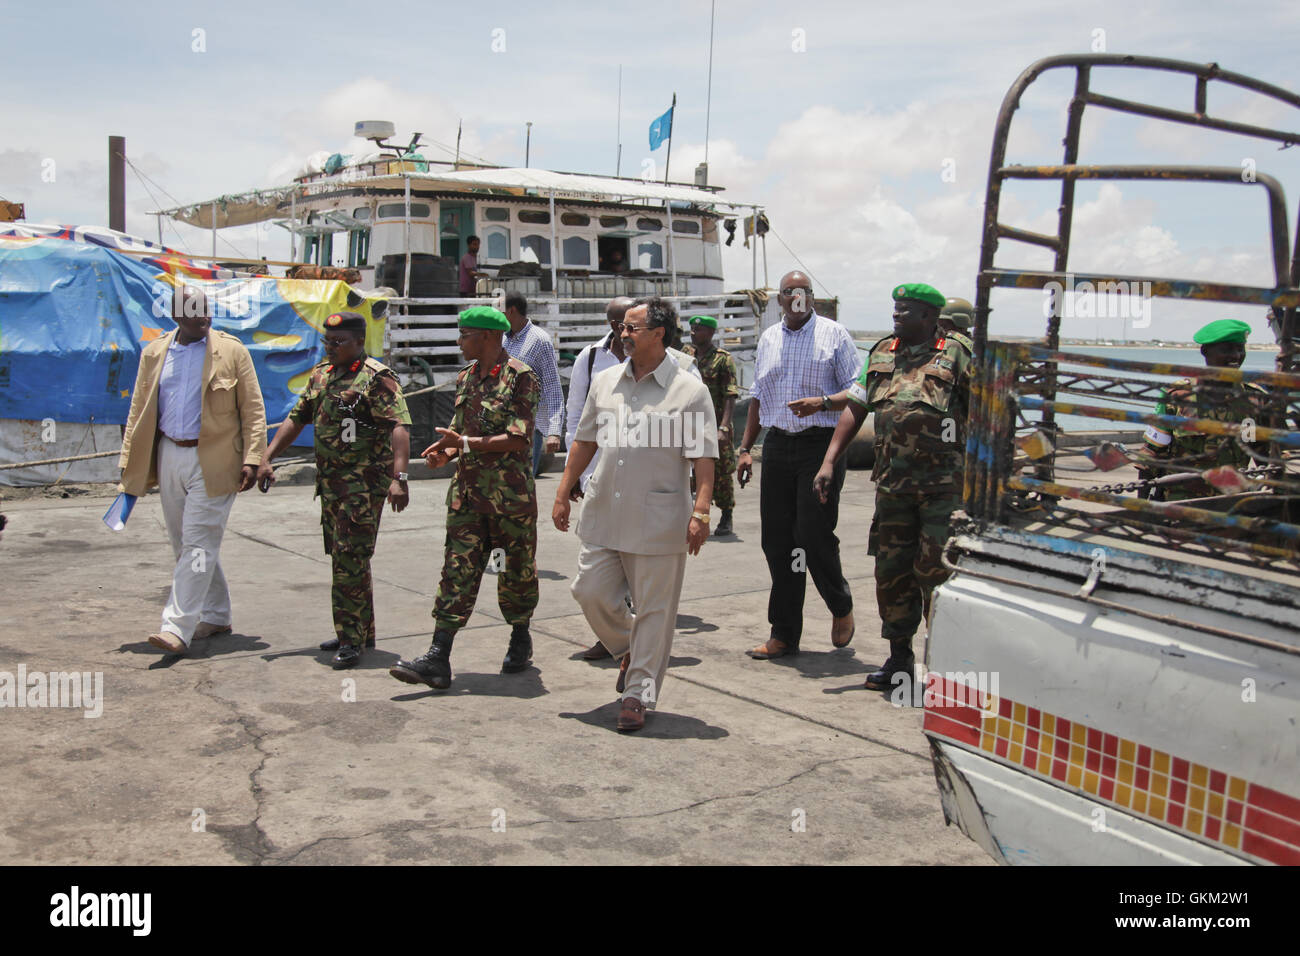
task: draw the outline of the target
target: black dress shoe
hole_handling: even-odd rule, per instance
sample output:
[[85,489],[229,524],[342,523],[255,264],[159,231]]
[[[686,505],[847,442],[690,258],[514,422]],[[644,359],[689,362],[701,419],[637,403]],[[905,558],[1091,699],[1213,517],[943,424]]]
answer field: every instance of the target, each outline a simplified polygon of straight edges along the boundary
[[[340,640],[336,637],[320,643],[319,648],[323,651],[336,651],[340,649]],[[368,637],[364,645],[366,649],[372,649],[376,646],[374,637]]]
[[333,659],[332,664],[334,669],[345,669],[353,667],[358,663],[362,656],[362,650],[354,645],[345,645],[340,647]]
[[602,660],[611,657],[610,653],[601,642],[597,641],[593,646],[585,651],[582,655],[582,659],[588,661]]
[[514,627],[506,656],[503,661],[501,669],[502,673],[517,673],[523,671],[531,664],[533,647],[528,627],[524,625]]
[[435,633],[430,649],[424,654],[411,661],[400,661],[390,669],[390,675],[399,680],[410,684],[422,683],[435,689],[445,689],[450,686],[452,678],[449,656],[452,644],[453,632],[440,631]]
[[732,509],[724,509],[721,513],[721,517],[719,523],[714,532],[714,536],[724,536],[733,534],[732,513]]

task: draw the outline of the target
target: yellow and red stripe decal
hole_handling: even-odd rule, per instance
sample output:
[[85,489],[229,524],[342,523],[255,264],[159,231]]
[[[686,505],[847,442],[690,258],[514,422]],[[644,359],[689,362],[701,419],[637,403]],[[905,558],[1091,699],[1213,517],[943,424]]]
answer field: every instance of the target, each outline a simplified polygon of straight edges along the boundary
[[[924,732],[953,740],[1048,781],[1121,808],[1140,817],[1265,861],[1286,865],[1300,865],[1300,799],[1287,794],[1059,716],[1002,697],[996,698],[936,673],[927,674]],[[991,714],[995,706],[997,717],[983,718],[982,707]]]

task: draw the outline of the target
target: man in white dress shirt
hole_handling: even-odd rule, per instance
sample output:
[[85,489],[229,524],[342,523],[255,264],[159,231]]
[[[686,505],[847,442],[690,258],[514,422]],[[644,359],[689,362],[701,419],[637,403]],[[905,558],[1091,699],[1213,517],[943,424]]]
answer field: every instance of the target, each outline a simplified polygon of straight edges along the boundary
[[167,530],[176,559],[171,591],[159,632],[149,637],[150,644],[172,653],[185,653],[193,639],[232,631],[230,594],[217,554],[236,492],[251,489],[267,442],[264,404],[252,359],[244,345],[234,336],[212,329],[208,301],[201,290],[187,286],[174,290],[171,310],[178,329],[151,342],[142,352],[119,462],[123,471],[121,491],[140,497],[157,483]]
[[[862,365],[850,333],[837,323],[815,313],[810,278],[797,270],[783,276],[778,296],[784,319],[763,332],[756,353],[755,376],[745,432],[738,453],[737,478],[742,489],[750,478],[753,465],[750,450],[763,426],[767,428],[760,488],[761,539],[772,582],[768,606],[769,640],[748,652],[755,659],[768,660],[798,652],[802,633],[806,578],[809,574],[833,617],[831,637],[833,647],[847,647],[855,631],[852,596],[842,571],[836,529],[840,491],[845,479],[846,459],[838,461],[824,504],[812,486],[840,415],[831,409],[830,397],[852,385]],[[821,396],[819,411],[804,415],[799,401],[810,395]]]
[[[676,344],[678,316],[670,303],[654,297],[627,310],[621,335],[628,361],[594,376],[552,510],[555,526],[562,531],[569,529],[570,494],[599,446],[604,452],[587,486],[576,532],[581,541],[578,572],[571,589],[599,641],[622,662],[616,687],[623,699],[616,727],[623,732],[643,728],[646,710],[658,702],[669,660],[687,554],[697,554],[707,538],[714,463],[717,453],[716,423],[708,389],[670,358],[666,347]],[[694,464],[697,488],[693,503],[690,494],[690,473]],[[630,592],[635,612],[623,600]]]

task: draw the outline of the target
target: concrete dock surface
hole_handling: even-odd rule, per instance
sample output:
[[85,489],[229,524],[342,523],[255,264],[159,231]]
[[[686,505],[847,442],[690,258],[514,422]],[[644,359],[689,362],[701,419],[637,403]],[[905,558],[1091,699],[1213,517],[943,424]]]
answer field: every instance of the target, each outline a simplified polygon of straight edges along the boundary
[[148,644],[167,596],[173,562],[156,493],[140,500],[124,531],[113,533],[100,520],[112,499],[106,494],[5,501],[9,524],[0,544],[4,612],[0,624],[0,672],[102,674],[101,715],[87,718],[86,706],[0,708],[6,791],[0,816],[0,862],[11,864],[743,863],[768,864],[989,864],[989,858],[943,818],[918,708],[893,706],[888,695],[863,689],[864,676],[887,656],[875,608],[872,560],[865,553],[874,489],[865,472],[849,472],[838,519],[844,567],[854,593],[857,633],[849,649],[830,647],[830,615],[809,581],[802,654],[775,662],[756,662],[743,653],[767,637],[768,571],[761,551],[757,481],[738,491],[735,537],[712,539],[688,564],[670,670],[657,707],[639,734],[616,733],[615,662],[586,663],[579,654],[595,640],[569,590],[576,569],[578,540],[554,529],[549,516],[559,476],[546,474],[538,482],[540,604],[533,621],[534,665],[520,675],[499,673],[509,634],[497,608],[493,575],[486,575],[475,614],[453,648],[453,686],[441,692],[397,682],[387,668],[428,648],[444,538],[446,479],[411,482],[412,504],[400,515],[386,510],[373,566],[379,643],[355,670],[335,671],[316,644],[332,636],[329,567],[310,484],[243,493],[234,506],[220,554],[234,602],[234,633],[195,642],[187,656],[170,656]]

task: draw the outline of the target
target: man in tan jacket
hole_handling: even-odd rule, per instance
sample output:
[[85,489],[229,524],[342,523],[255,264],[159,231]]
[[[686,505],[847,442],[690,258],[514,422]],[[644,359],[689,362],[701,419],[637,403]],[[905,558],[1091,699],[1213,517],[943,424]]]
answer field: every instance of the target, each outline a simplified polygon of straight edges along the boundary
[[212,328],[208,301],[201,290],[185,285],[174,290],[171,313],[178,329],[150,343],[142,352],[119,463],[122,470],[121,491],[139,497],[157,484],[166,525],[176,559],[170,598],[163,612],[160,632],[149,637],[150,644],[173,653],[185,653],[192,639],[231,631],[231,608],[227,584],[217,557],[222,536],[236,493],[251,488],[267,445],[264,403],[251,357],[236,337]]

